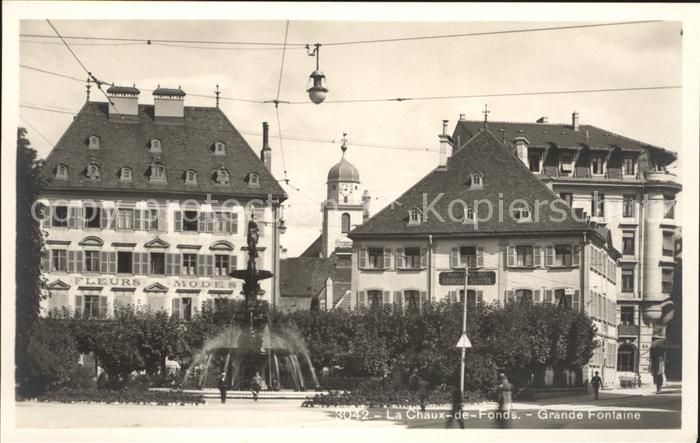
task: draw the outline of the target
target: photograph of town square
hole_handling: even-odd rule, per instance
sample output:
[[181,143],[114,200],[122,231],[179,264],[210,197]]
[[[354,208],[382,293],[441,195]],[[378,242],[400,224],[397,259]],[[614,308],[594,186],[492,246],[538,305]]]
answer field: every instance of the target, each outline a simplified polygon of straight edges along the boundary
[[384,22],[266,20],[164,21],[155,16],[142,20],[33,19],[19,21],[19,118],[16,130],[16,206],[2,211],[16,222],[14,386],[16,429],[71,429],[113,427],[306,427],[434,429],[682,429],[683,357],[683,215],[698,209],[680,204],[692,178],[682,175],[683,161],[692,161],[681,141],[682,46],[687,36],[682,22],[657,20]]

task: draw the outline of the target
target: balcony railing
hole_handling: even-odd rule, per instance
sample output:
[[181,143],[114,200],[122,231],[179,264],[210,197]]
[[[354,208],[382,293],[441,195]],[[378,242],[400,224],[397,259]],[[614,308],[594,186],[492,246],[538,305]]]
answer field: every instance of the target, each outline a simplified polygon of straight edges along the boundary
[[621,324],[619,325],[618,326],[618,336],[637,336],[639,331],[639,326],[634,324]]

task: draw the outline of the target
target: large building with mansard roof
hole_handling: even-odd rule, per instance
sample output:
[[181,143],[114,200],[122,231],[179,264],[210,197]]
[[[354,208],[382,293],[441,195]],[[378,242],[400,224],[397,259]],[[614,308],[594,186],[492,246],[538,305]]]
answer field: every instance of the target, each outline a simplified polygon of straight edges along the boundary
[[100,318],[107,315],[111,306],[121,303],[164,310],[187,321],[202,303],[210,300],[214,303],[241,297],[241,282],[227,277],[231,270],[244,267],[247,258],[246,233],[247,220],[254,216],[260,227],[258,268],[273,271],[273,279],[262,281],[263,298],[275,306],[279,298],[279,210],[286,195],[270,171],[271,154],[267,136],[267,123],[263,124],[264,140],[259,154],[252,149],[219,107],[185,107],[185,92],[180,89],[158,88],[153,93],[153,104],[139,104],[140,91],[134,87],[111,86],[108,90],[109,102],[87,101],[46,159],[44,171],[45,184],[40,200],[44,207],[42,224],[46,235],[42,268],[48,297],[43,303],[43,311],[66,307],[83,316]]

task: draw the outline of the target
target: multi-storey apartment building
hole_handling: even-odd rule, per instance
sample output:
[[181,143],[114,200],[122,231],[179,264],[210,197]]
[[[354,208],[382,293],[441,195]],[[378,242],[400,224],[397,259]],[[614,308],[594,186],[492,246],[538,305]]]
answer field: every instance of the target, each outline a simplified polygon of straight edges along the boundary
[[[443,299],[464,300],[464,268],[468,268],[467,302],[497,302],[505,304],[528,300],[534,303],[553,303],[590,314],[597,325],[599,348],[587,368],[580,374],[570,374],[569,383],[589,381],[593,371],[601,371],[608,386],[617,384],[615,365],[617,341],[615,310],[617,294],[617,261],[620,255],[614,247],[608,230],[581,219],[571,208],[530,172],[490,129],[483,127],[468,139],[455,140],[445,134],[441,135],[441,164],[388,206],[352,231],[349,236],[353,241],[353,272],[352,281],[353,307],[394,303],[419,310],[423,304]],[[546,383],[552,383],[552,373]]]
[[43,304],[44,311],[66,307],[84,317],[105,317],[116,303],[147,306],[188,320],[201,303],[241,297],[241,282],[227,277],[230,271],[244,266],[247,258],[246,233],[247,220],[254,215],[260,230],[258,268],[271,270],[275,277],[262,283],[263,299],[275,304],[279,297],[279,205],[286,195],[270,172],[270,148],[267,142],[267,124],[263,124],[264,142],[259,158],[218,107],[184,107],[185,93],[179,89],[158,88],[153,93],[154,105],[138,104],[140,91],[134,87],[113,86],[108,89],[109,103],[87,101],[47,158],[44,170],[45,186],[39,200],[45,234],[45,252],[42,263],[48,297]]
[[[550,124],[544,116],[535,123],[503,122],[488,122],[489,129],[503,141],[530,171],[572,207],[583,211],[589,219],[610,230],[614,244],[623,254],[618,262],[617,285],[619,289],[617,321],[619,340],[617,368],[620,373],[639,374],[644,382],[650,382],[663,356],[665,328],[673,316],[673,304],[670,299],[675,272],[674,241],[678,227],[674,210],[677,193],[681,191],[681,186],[674,175],[667,172],[667,167],[678,158],[675,153],[589,125],[579,124],[579,114],[574,112],[570,124]],[[482,123],[461,118],[457,125],[453,136],[458,144],[472,137],[481,129]]]

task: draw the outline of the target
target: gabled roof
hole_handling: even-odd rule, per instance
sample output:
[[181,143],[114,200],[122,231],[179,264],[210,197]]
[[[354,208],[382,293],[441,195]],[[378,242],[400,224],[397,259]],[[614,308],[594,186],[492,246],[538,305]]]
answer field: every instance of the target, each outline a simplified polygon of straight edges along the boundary
[[[548,147],[553,144],[562,147],[578,147],[583,146],[609,148],[619,147],[624,150],[640,151],[647,148],[654,150],[658,153],[668,157],[670,163],[678,157],[676,153],[644,142],[625,137],[591,125],[580,125],[578,131],[574,131],[570,124],[533,123],[519,122],[511,122],[489,121],[487,128],[500,140],[505,139],[506,143],[511,144],[514,139],[520,137],[526,138],[530,147]],[[461,120],[457,124],[454,137],[463,132],[467,136],[462,138],[461,143],[472,137],[484,128],[484,121]]]
[[[539,207],[539,221],[519,222],[513,219],[508,212],[509,205],[517,199],[524,199],[529,205],[534,217],[535,202],[550,202],[560,199],[544,184],[488,130],[482,130],[466,143],[463,148],[450,157],[445,168],[436,168],[390,205],[356,228],[348,236],[354,239],[366,236],[425,235],[430,234],[457,235],[487,233],[547,233],[580,232],[589,229],[587,222],[574,220],[572,210],[560,200],[556,207],[565,213],[565,217],[546,204]],[[455,221],[451,220],[449,213],[450,203],[458,198],[473,208],[475,200],[486,200],[492,203],[494,212],[489,221],[479,221],[477,228],[471,223],[464,224],[461,217],[465,208],[461,203],[453,204],[452,208]],[[414,207],[423,208],[424,223],[408,225],[408,210]],[[476,171],[483,173],[483,187],[475,189],[467,186],[471,174]],[[479,218],[486,218],[489,212],[484,202],[478,209]],[[440,194],[444,194],[433,207],[443,221],[427,208]],[[503,202],[503,216],[501,222],[498,215],[499,201]],[[424,198],[428,205],[424,207]]]
[[310,245],[307,248],[299,257],[308,257],[317,258],[321,256],[322,250],[322,237],[321,235]]
[[[44,173],[47,191],[82,190],[118,190],[139,192],[210,193],[214,195],[228,194],[234,197],[266,198],[268,194],[285,199],[285,192],[257,155],[220,109],[208,107],[184,107],[184,117],[181,123],[155,123],[154,118],[154,107],[150,105],[138,105],[138,121],[122,122],[108,119],[107,102],[87,102],[46,159]],[[167,182],[151,182],[148,176],[150,165],[161,162],[166,168]],[[100,180],[91,180],[86,177],[84,171],[93,158],[100,169]],[[217,184],[213,173],[223,167],[230,173],[230,184]],[[197,171],[200,177],[197,184],[185,184],[184,175],[189,168]],[[68,167],[68,179],[55,179],[55,169],[60,162]],[[251,171],[260,175],[260,186],[250,187],[244,179]],[[133,181],[120,180],[119,170],[125,166],[133,169]],[[100,149],[88,149],[87,139],[92,135],[100,137]],[[214,155],[212,147],[218,140],[226,144],[226,152],[222,155]],[[153,138],[162,142],[162,153],[150,153],[150,142]]]
[[281,260],[280,275],[280,292],[282,297],[303,296],[307,297],[312,296],[316,296],[325,286],[327,278],[332,276],[333,268],[332,259],[326,258],[298,257]]

